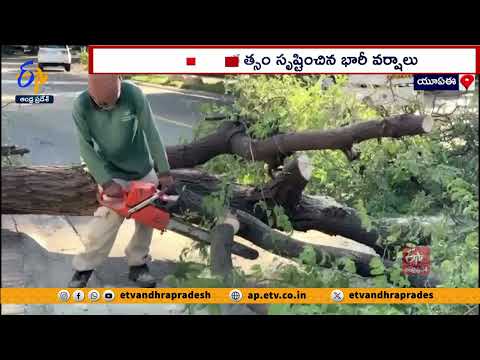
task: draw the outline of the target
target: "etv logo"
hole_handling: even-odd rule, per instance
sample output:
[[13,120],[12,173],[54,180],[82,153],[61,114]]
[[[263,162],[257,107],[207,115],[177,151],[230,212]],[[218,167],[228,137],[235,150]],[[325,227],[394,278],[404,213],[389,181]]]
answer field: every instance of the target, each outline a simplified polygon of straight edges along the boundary
[[403,250],[402,265],[403,273],[406,275],[421,275],[425,276],[429,274],[430,270],[430,251],[429,247],[425,246],[416,246],[414,247],[408,247]]
[[17,77],[17,83],[20,88],[25,88],[29,86],[34,82],[34,91],[35,95],[39,93],[39,87],[47,82],[48,78],[48,74],[44,73],[37,65],[36,71],[36,75],[30,70],[23,68],[33,64],[33,60],[29,60],[24,63],[20,66],[20,71]]

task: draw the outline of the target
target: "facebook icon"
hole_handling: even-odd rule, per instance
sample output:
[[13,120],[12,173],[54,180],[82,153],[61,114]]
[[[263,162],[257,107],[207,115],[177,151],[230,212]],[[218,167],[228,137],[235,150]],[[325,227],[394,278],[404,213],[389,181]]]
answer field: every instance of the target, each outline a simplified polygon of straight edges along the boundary
[[84,294],[82,290],[77,290],[73,293],[73,297],[75,301],[79,302],[84,300]]

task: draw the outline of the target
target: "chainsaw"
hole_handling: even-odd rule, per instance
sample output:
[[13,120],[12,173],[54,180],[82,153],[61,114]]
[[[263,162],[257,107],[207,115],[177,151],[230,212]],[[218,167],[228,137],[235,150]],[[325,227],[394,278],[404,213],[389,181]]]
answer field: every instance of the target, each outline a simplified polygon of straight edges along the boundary
[[131,218],[140,223],[159,230],[163,232],[167,227],[170,220],[170,214],[169,209],[178,201],[179,195],[169,195],[162,191],[158,190],[155,184],[141,181],[131,181],[128,191],[123,190],[123,198],[117,198],[107,197],[102,190],[99,195],[99,201],[102,206],[106,206],[127,219]]

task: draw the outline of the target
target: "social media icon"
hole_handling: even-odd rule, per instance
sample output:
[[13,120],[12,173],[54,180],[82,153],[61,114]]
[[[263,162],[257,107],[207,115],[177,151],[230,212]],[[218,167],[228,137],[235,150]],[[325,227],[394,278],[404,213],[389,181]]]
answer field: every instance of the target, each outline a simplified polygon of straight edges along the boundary
[[66,302],[70,297],[70,295],[69,291],[65,290],[60,290],[58,293],[58,297],[60,301]]
[[230,291],[229,296],[231,300],[237,302],[241,300],[243,296],[240,290],[236,289],[234,289]]
[[107,301],[111,301],[113,300],[115,296],[113,291],[111,290],[105,290],[103,293],[104,300]]
[[337,290],[333,290],[331,294],[331,299],[336,302],[341,302],[344,298],[344,294],[342,290],[336,289]]
[[100,299],[100,293],[96,290],[92,290],[88,292],[88,297],[90,301],[94,302]]
[[73,295],[73,299],[78,302],[84,300],[84,292],[81,290],[78,290],[74,291]]

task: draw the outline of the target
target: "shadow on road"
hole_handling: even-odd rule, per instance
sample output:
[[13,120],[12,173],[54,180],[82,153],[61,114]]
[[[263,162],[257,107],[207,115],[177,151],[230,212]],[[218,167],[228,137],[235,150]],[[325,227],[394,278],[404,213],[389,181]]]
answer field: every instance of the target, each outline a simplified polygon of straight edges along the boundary
[[[42,246],[32,237],[24,233],[1,229],[2,247],[2,274],[1,287],[18,287],[35,288],[39,287],[52,288],[66,287],[73,273],[72,264],[73,255],[64,254],[56,252],[50,252]],[[136,287],[134,283],[128,280],[128,265],[125,257],[111,257],[94,272],[89,287],[110,287],[114,288],[127,287]],[[156,277],[159,284],[165,276],[174,272],[177,264],[172,261],[154,260],[148,264],[152,274]]]
[[[1,263],[2,277],[1,284],[2,288],[66,288],[73,273],[71,266],[73,255],[47,251],[38,241],[24,233],[1,229],[1,235],[2,241],[1,246],[2,254]],[[113,314],[185,314],[183,304],[107,304],[73,304],[75,305],[61,304],[54,305],[49,304],[13,305],[8,305],[5,314],[13,313],[46,314],[81,314],[86,312],[104,314],[108,313]],[[128,266],[125,258],[111,257],[95,271],[88,286],[92,288],[132,288],[136,285],[128,280]],[[266,307],[261,305],[221,304],[220,309],[222,315],[247,315],[266,314]],[[157,277],[157,284],[161,284],[161,280],[167,275],[175,272],[176,263],[172,261],[155,260],[149,263],[152,274]]]

